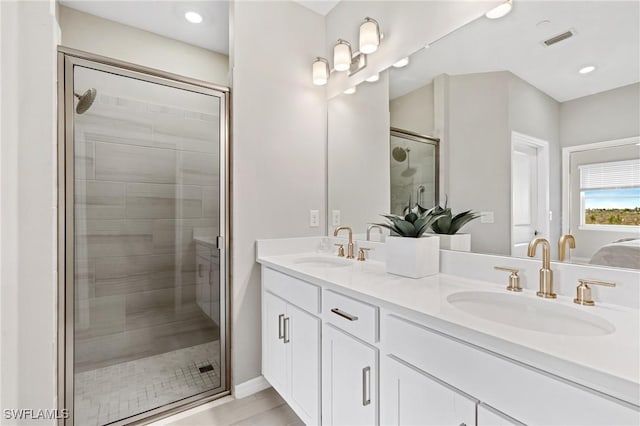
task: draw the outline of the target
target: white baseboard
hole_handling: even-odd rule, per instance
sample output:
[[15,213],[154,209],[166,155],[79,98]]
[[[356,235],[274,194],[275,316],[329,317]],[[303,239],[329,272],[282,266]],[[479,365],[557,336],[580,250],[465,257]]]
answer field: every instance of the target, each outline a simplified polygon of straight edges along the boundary
[[232,394],[237,399],[241,399],[271,387],[271,386],[263,376],[259,376],[255,378],[242,383],[240,383],[234,386]]

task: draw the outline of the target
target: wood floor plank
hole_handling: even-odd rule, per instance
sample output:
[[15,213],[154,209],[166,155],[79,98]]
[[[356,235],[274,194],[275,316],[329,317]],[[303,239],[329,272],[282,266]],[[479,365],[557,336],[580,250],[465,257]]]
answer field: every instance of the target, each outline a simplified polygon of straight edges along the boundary
[[167,426],[288,426],[298,426],[303,424],[297,416],[274,389],[269,388],[248,397],[231,401],[222,405],[209,409],[167,424]]

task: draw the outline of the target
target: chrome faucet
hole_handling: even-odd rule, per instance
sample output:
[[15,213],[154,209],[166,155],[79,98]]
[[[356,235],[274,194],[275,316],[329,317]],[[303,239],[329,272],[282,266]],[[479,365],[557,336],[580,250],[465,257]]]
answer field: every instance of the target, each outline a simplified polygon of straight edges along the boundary
[[527,253],[529,257],[535,257],[537,247],[540,243],[542,246],[542,267],[539,272],[539,291],[536,293],[539,297],[556,299],[557,295],[553,291],[553,276],[550,265],[550,245],[547,239],[541,238],[534,238],[529,244]]
[[339,226],[341,227],[337,227],[334,231],[334,237],[338,236],[339,231],[343,230],[347,230],[348,232],[348,237],[347,254],[346,258],[349,259],[353,259],[354,257],[354,246],[352,238],[352,229],[349,227],[343,226]]
[[383,232],[381,227],[379,225],[375,225],[371,224],[373,225],[369,225],[366,232],[366,240],[369,241],[370,241],[370,237],[371,231],[376,228],[381,236]]
[[574,236],[570,234],[565,234],[560,237],[558,245],[559,251],[559,261],[564,261],[566,257],[566,244],[568,243],[570,249],[576,248],[576,244]]

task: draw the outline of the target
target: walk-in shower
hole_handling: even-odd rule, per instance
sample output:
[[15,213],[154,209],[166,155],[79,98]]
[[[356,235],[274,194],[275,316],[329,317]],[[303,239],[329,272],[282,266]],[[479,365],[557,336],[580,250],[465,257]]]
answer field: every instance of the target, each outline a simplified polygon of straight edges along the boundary
[[391,174],[390,178],[391,206],[392,214],[402,215],[405,209],[409,206],[409,202],[417,203],[426,208],[433,207],[438,200],[438,180],[439,158],[438,149],[439,139],[421,135],[392,127],[390,134],[391,162],[390,166]]
[[227,173],[227,89],[67,49],[61,49],[58,59],[61,82],[59,181],[60,201],[60,405],[72,414],[65,425],[86,426],[133,423],[154,415],[229,393],[227,253],[228,230]]

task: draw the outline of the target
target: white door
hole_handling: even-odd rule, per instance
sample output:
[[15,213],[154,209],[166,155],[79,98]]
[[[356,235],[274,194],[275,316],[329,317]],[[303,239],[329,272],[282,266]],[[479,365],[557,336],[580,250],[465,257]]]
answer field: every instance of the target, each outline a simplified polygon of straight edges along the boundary
[[325,324],[323,328],[322,349],[322,390],[323,394],[322,403],[322,419],[324,425],[342,425],[346,426],[371,425],[377,424],[377,349],[353,338],[333,327]]
[[476,407],[477,401],[440,383],[427,374],[418,369],[411,367],[392,358],[386,357],[381,368],[381,425],[418,425],[422,426],[459,425],[474,426],[476,422]]
[[288,395],[289,391],[289,365],[287,357],[287,347],[285,341],[286,312],[287,306],[286,302],[265,291],[263,300],[262,335],[263,344],[262,365],[263,374],[267,381],[282,395]]
[[320,382],[321,378],[320,371],[320,330],[321,324],[319,319],[291,305],[287,304],[287,315],[288,321],[286,325],[289,343],[286,344],[289,351],[291,377],[290,398],[294,409],[306,425],[320,424]]
[[[548,238],[549,221],[548,210],[548,161],[544,155],[542,146],[537,146],[532,142],[533,138],[514,134],[512,144],[511,185],[511,256],[526,257],[528,244],[534,238],[538,236]],[[545,142],[535,140],[541,144]]]
[[483,404],[479,404],[477,408],[477,426],[520,426],[524,424],[490,407]]

